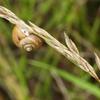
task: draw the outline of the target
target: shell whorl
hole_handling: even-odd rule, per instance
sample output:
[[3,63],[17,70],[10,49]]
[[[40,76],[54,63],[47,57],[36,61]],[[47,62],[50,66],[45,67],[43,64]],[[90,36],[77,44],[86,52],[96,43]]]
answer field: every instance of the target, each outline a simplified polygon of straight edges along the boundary
[[20,28],[19,26],[15,26],[12,32],[12,37],[13,41],[17,47],[23,48],[24,49],[29,52],[30,51],[32,51],[34,49],[38,49],[42,44],[42,39],[37,36],[32,34],[28,32],[26,28]]

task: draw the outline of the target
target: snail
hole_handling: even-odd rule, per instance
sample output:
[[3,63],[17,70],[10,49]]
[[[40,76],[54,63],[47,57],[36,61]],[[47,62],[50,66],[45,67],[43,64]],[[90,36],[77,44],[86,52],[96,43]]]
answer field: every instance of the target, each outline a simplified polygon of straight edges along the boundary
[[15,25],[12,32],[12,39],[14,43],[17,47],[22,48],[29,52],[33,50],[34,49],[38,49],[42,44],[42,39],[35,35],[31,33],[26,29],[28,28],[23,28],[19,26]]

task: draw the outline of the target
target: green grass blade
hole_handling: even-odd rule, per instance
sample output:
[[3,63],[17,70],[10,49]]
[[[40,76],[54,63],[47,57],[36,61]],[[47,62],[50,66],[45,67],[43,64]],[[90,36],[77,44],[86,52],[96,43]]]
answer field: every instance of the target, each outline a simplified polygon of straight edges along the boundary
[[97,97],[100,98],[100,89],[96,86],[95,85],[85,81],[77,77],[76,77],[73,75],[63,70],[62,70],[55,68],[53,67],[55,66],[51,66],[42,62],[36,61],[32,61],[31,63],[32,65],[40,68],[46,70],[52,71],[52,70],[56,71],[57,74],[65,80],[69,81],[76,85],[82,89],[86,90]]

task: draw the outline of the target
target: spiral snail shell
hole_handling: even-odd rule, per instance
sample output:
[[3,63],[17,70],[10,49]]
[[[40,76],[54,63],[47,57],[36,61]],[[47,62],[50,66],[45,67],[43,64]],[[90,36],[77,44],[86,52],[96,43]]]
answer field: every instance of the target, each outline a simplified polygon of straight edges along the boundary
[[12,33],[12,37],[13,41],[17,47],[22,48],[29,52],[33,50],[34,49],[38,49],[42,44],[42,39],[37,36],[32,34],[31,32],[30,34],[26,28],[22,28],[16,25],[13,29]]

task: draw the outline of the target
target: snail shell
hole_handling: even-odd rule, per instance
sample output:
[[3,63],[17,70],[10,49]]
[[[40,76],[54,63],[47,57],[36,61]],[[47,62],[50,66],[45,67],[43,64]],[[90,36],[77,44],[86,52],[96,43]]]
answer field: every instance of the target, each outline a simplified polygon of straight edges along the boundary
[[30,51],[34,49],[38,49],[42,44],[42,39],[37,36],[30,33],[28,31],[26,28],[20,28],[20,27],[16,25],[13,29],[12,33],[12,37],[13,41],[17,47],[22,48],[29,52]]

